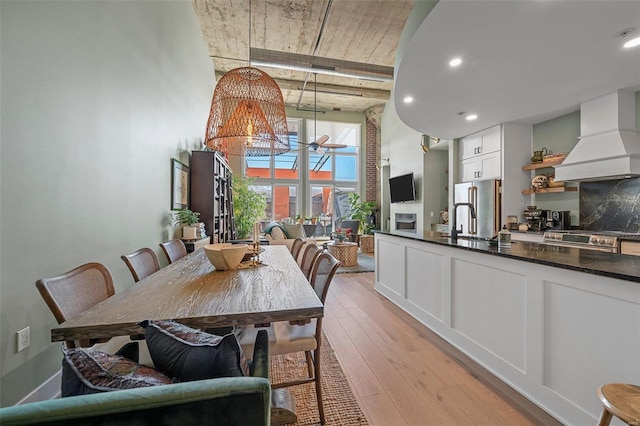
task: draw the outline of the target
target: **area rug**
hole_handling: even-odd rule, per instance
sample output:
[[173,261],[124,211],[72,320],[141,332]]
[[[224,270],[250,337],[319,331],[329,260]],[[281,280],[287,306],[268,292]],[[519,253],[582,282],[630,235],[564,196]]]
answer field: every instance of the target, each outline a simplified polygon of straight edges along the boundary
[[347,267],[341,266],[337,271],[337,273],[350,273],[369,272],[373,272],[375,269],[375,264],[373,254],[370,254],[358,252],[357,256],[358,258],[358,264],[355,266]]
[[[327,339],[324,337],[321,349],[321,375],[324,412],[325,410],[326,425],[367,425],[368,423],[352,392],[347,379]],[[307,377],[307,368],[304,353],[295,353],[270,357],[270,376],[273,383],[277,383]],[[314,383],[288,387],[294,397],[298,419],[294,425],[319,425],[320,423]]]

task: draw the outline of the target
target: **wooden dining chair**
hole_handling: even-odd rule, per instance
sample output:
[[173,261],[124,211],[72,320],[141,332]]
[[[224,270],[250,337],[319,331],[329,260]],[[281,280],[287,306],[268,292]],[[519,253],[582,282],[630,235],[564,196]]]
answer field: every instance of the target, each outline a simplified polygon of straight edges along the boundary
[[[36,281],[36,287],[59,324],[75,317],[99,303],[115,294],[112,276],[107,268],[99,263],[92,262],[77,267],[61,275],[49,278],[43,278]],[[122,355],[136,362],[151,366],[153,363],[145,343],[131,340],[130,336],[116,336],[109,339],[99,339],[72,341],[65,341],[67,348],[87,347],[111,354],[117,354]]]
[[[87,263],[71,270],[61,275],[49,278],[43,278],[36,281],[36,287],[59,324],[75,317],[100,302],[115,294],[112,277],[108,269],[100,263]],[[84,341],[67,341],[67,347],[72,348],[80,346],[90,346],[96,342]]]
[[159,243],[169,263],[170,264],[174,262],[187,255],[187,250],[185,245],[183,241],[179,239],[173,239],[173,240],[161,243]]
[[[287,382],[272,384],[273,389],[298,385],[314,382],[316,393],[321,424],[325,424],[325,418],[322,399],[320,351],[322,340],[322,318],[320,317],[305,325],[293,325],[288,322],[280,322],[272,323],[270,327],[266,328],[269,339],[269,355],[280,355],[304,351],[308,369],[308,377],[300,378]],[[321,253],[312,266],[310,283],[324,306],[331,281],[341,263],[329,253]],[[244,353],[253,353],[253,347],[258,331],[266,329],[247,326],[240,332],[239,339]]]
[[311,270],[314,263],[318,257],[322,252],[322,247],[315,244],[307,244],[302,255],[298,260],[300,268],[307,279],[310,279]]
[[137,282],[160,270],[159,261],[155,252],[149,248],[142,248],[128,255],[122,255],[121,258],[125,263],[131,272],[135,282]]
[[305,243],[303,239],[301,238],[296,238],[293,242],[291,248],[291,253],[293,258],[297,261],[298,258],[301,250]]
[[597,392],[600,399],[603,405],[603,410],[597,426],[608,426],[613,416],[615,416],[625,423],[631,425],[636,425],[640,424],[640,386],[630,384],[614,383],[610,383],[601,386]]

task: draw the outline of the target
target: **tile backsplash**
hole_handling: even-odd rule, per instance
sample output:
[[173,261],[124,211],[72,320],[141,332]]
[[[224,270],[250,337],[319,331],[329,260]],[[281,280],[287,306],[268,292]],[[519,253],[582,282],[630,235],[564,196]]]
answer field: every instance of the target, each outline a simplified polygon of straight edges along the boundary
[[602,230],[640,233],[640,178],[625,179],[595,182],[584,182],[580,184],[580,228],[588,230]]

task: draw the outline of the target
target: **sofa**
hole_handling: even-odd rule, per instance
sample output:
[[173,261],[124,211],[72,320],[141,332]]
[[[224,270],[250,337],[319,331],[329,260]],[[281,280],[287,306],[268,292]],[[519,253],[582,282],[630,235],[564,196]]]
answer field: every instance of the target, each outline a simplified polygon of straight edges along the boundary
[[13,406],[0,409],[0,422],[3,426],[32,424],[45,425],[184,425],[206,424],[227,425],[270,425],[271,390],[268,374],[268,341],[266,332],[256,338],[256,347],[249,377],[227,377],[140,388],[113,391],[61,398]]
[[[302,238],[305,242],[305,244],[317,244],[316,240],[311,238],[307,238],[302,224],[285,224],[273,223],[265,228],[264,233],[266,239],[270,245],[286,245],[290,251],[292,247],[293,241],[298,238]],[[301,254],[304,250],[304,246],[300,252]]]

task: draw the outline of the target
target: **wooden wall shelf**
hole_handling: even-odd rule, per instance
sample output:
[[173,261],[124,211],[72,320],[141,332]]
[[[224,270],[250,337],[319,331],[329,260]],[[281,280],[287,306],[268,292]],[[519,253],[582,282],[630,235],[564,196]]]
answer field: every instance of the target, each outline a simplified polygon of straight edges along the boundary
[[552,167],[561,164],[564,160],[564,158],[561,158],[561,159],[553,161],[544,162],[538,163],[534,163],[527,165],[523,166],[522,169],[523,171],[534,170],[536,169]]
[[576,187],[556,187],[552,188],[544,188],[533,190],[535,189],[527,189],[522,191],[522,194],[526,194],[525,195],[529,194],[548,193],[554,193],[565,192],[576,191],[579,189]]

